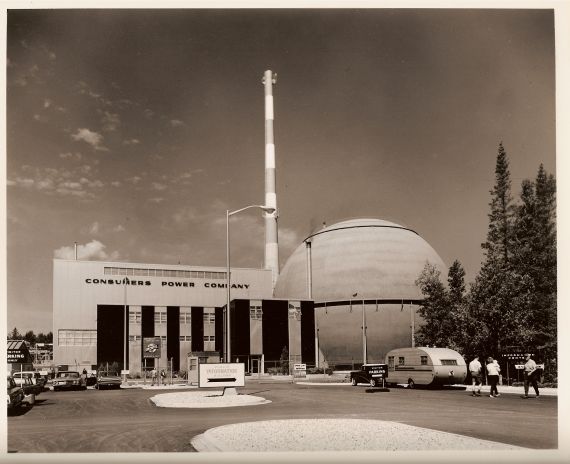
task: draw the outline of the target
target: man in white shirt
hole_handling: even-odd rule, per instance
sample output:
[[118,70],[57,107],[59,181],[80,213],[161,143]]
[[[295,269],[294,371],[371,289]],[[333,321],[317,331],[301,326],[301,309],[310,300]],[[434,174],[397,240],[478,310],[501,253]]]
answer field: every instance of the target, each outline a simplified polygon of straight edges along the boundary
[[528,394],[529,386],[531,383],[538,399],[539,396],[538,381],[538,377],[537,366],[535,362],[531,357],[531,353],[525,353],[525,359],[526,361],[524,365],[524,389],[525,395],[522,397],[525,399],[529,399]]
[[[481,373],[482,367],[479,361],[479,357],[477,354],[469,364],[469,370],[471,374],[472,378],[472,396],[481,396],[482,377]],[[477,386],[477,391],[475,390]]]

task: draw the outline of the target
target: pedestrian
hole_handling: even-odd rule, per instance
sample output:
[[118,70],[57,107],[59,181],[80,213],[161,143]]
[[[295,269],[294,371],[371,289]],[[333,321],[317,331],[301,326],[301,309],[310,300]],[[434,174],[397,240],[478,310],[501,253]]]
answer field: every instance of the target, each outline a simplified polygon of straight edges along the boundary
[[497,384],[499,380],[499,375],[500,369],[498,369],[498,364],[495,364],[492,357],[487,357],[487,373],[490,384],[491,385],[489,397],[492,398],[500,396],[497,388]]
[[153,368],[151,372],[151,377],[152,381],[151,386],[155,386],[154,385],[157,380],[157,373],[156,368]]
[[523,398],[528,400],[529,396],[528,395],[529,385],[532,385],[534,390],[536,394],[536,398],[539,398],[538,379],[538,371],[536,363],[531,357],[530,353],[525,353],[524,376],[524,394]]
[[471,374],[472,380],[472,396],[481,396],[482,376],[482,367],[479,361],[479,357],[477,354],[469,364],[469,370]]
[[163,368],[160,373],[160,380],[162,385],[165,385],[165,382],[166,374]]

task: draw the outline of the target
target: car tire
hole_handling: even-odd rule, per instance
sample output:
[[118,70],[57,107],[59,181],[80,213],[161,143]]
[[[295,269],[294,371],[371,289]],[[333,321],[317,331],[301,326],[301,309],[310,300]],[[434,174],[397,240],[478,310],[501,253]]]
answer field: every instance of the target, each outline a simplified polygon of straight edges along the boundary
[[353,386],[357,386],[357,380],[354,378],[352,378],[351,381],[351,385]]
[[371,379],[370,382],[370,387],[376,387],[377,385],[377,380],[375,379]]
[[413,389],[415,388],[415,384],[414,380],[410,378],[409,380],[408,378],[408,388]]

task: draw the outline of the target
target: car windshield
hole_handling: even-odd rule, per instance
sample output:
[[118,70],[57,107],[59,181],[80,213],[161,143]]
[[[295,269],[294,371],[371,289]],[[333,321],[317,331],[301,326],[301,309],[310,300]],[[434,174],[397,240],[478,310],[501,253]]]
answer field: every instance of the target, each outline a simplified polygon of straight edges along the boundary
[[100,376],[111,376],[118,377],[118,373],[114,372],[100,372]]
[[77,372],[61,372],[57,374],[59,378],[66,377],[78,378],[79,377],[79,373]]

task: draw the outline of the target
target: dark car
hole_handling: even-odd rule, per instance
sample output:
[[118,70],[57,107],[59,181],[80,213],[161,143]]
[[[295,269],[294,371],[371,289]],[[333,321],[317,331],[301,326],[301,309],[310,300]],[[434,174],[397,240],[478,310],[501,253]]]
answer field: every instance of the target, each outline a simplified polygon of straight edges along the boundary
[[99,371],[97,378],[97,382],[94,388],[101,389],[108,389],[112,388],[116,389],[120,388],[122,381],[121,377],[115,372],[111,372]]
[[24,393],[21,387],[17,385],[13,378],[8,375],[7,378],[7,406],[8,412],[13,411],[19,408],[22,404],[24,397]]
[[385,380],[388,376],[388,364],[363,364],[359,371],[351,371],[350,376],[352,385],[355,386],[359,383],[368,383],[372,387],[376,387],[379,383],[384,384]]
[[56,375],[52,382],[54,392],[64,389],[79,389],[86,390],[87,387],[85,378],[82,377],[79,372],[75,371],[59,371]]

